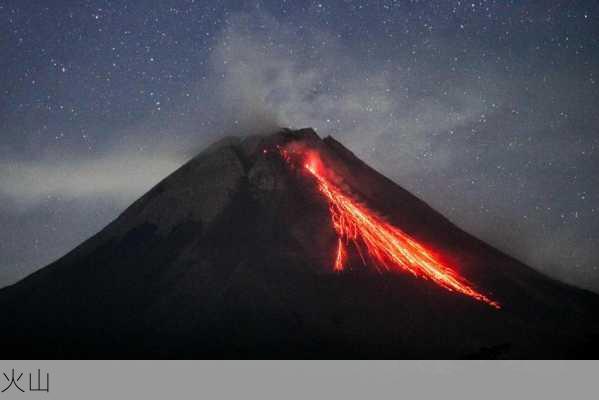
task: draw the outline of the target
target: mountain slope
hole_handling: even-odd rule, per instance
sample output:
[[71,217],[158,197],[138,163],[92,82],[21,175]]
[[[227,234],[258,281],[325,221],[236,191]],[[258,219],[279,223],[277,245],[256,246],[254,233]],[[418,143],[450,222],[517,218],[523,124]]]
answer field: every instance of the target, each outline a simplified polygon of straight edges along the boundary
[[[107,358],[286,357],[309,358],[423,358],[490,357],[541,358],[597,357],[598,326],[594,316],[599,296],[555,281],[544,276],[464,232],[420,200],[366,165],[331,137],[321,140],[312,129],[283,130],[272,135],[222,139],[187,163],[139,199],[106,228],[61,259],[0,292],[0,305],[4,315],[2,342],[16,344],[5,351],[5,358]],[[346,269],[340,273],[332,270],[338,236],[331,221],[330,208],[310,175],[286,163],[279,150],[291,145],[317,152],[332,172],[340,188],[437,255],[476,288],[501,303],[500,310],[401,271],[376,271],[369,260],[362,261],[356,251],[350,254]]]

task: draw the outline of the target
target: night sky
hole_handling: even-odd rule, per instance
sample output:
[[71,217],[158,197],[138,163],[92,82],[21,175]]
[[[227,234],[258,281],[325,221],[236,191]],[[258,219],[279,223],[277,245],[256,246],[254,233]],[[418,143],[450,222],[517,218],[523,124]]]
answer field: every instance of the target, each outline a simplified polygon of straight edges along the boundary
[[273,1],[60,1],[0,0],[0,286],[11,283],[62,255],[110,222],[130,203],[212,141],[225,135],[266,132],[278,126],[313,127],[323,136],[331,134],[367,162],[433,206],[463,228],[548,274],[599,291],[599,4],[595,1],[337,1],[333,2]]

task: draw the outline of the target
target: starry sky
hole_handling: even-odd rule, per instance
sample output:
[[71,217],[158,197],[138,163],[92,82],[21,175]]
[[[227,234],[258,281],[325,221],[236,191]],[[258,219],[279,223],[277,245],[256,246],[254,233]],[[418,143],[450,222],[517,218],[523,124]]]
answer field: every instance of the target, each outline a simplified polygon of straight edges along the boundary
[[1,0],[0,9],[0,286],[7,285],[58,258],[111,221],[130,203],[212,141],[229,134],[245,134],[271,130],[278,126],[313,127],[323,136],[331,134],[367,162],[438,209],[458,225],[543,272],[573,284],[599,291],[599,4],[595,1],[453,1],[259,1],[255,2],[182,0],[122,1]]

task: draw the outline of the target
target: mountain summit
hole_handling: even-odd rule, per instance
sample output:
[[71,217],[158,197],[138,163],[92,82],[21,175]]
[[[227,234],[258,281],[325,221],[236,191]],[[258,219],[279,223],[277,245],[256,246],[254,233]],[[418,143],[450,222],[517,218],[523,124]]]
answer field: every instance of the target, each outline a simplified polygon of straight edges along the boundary
[[3,326],[0,334],[5,358],[462,358],[590,358],[598,356],[599,325],[595,320],[599,296],[550,279],[459,229],[435,210],[362,162],[334,138],[321,138],[310,128],[298,130],[284,129],[274,134],[224,138],[206,149],[146,193],[103,230],[54,263],[0,292]]

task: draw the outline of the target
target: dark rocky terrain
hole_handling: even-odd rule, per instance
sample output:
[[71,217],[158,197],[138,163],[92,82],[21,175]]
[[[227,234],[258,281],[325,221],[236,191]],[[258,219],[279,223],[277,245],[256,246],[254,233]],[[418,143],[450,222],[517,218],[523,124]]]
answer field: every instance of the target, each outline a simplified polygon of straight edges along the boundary
[[[310,129],[296,131],[284,130],[271,135],[224,139],[208,148],[145,194],[112,223],[64,257],[0,292],[2,358],[480,358],[598,358],[599,325],[596,320],[599,296],[550,279],[459,229],[416,197],[364,164],[332,137],[321,139]],[[288,168],[276,152],[262,150],[297,140],[319,151],[341,178],[346,189],[393,224],[437,252],[471,282],[502,304],[501,310],[444,289],[431,282],[400,273],[378,273],[353,261],[353,267],[341,273],[332,272],[331,260],[336,238],[325,203],[311,180],[301,172]]]

